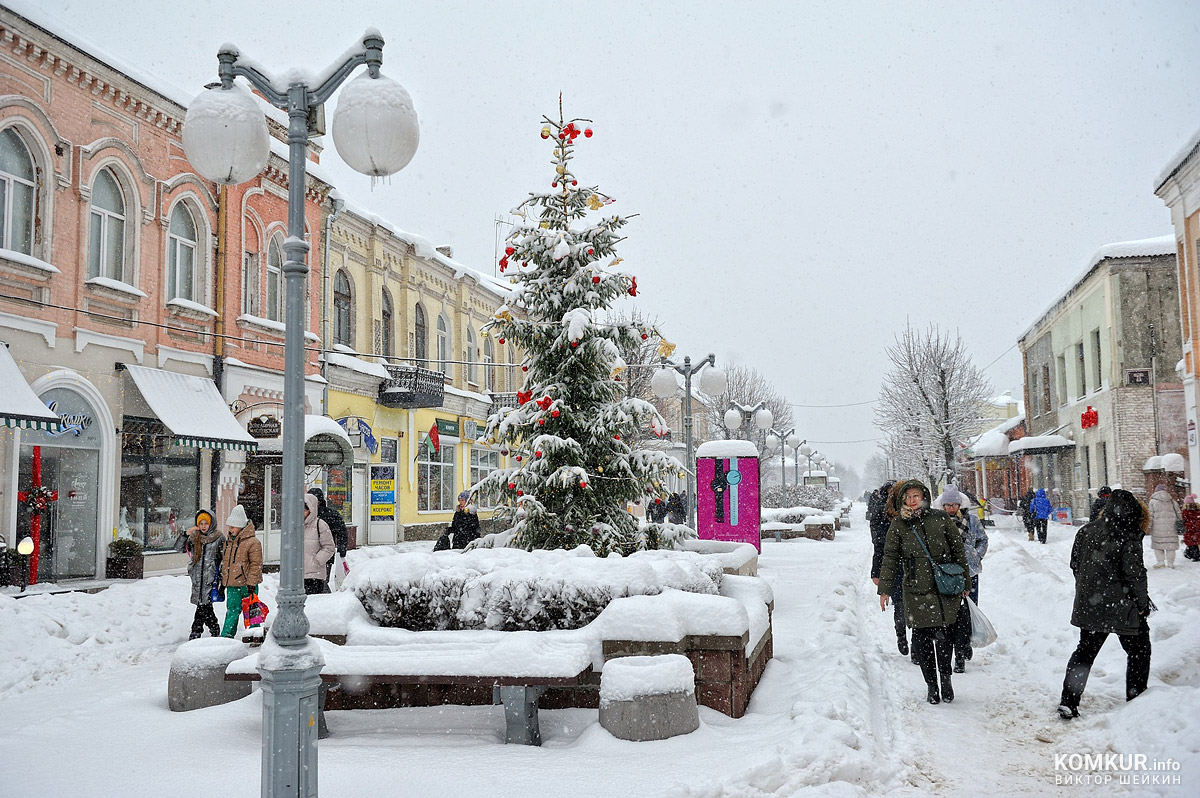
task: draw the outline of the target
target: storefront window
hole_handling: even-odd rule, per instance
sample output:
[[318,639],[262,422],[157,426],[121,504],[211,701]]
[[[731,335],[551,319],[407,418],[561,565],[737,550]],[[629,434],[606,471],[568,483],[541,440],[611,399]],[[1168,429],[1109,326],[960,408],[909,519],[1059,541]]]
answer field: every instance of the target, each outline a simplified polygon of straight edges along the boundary
[[[477,484],[491,472],[499,468],[499,453],[488,449],[473,447],[471,451],[471,465],[470,482],[472,486]],[[478,507],[485,509],[490,509],[498,505],[499,489],[493,486],[487,489],[479,489],[476,493],[474,499]]]
[[329,508],[338,513],[347,524],[352,524],[354,520],[353,512],[352,467],[332,466],[327,469],[325,484],[326,488],[326,500]]
[[165,551],[173,548],[177,534],[191,526],[198,507],[200,480],[200,458],[198,449],[176,445],[174,437],[159,421],[125,417],[123,424],[119,526],[141,541],[147,551]]
[[422,446],[417,459],[418,511],[448,511],[454,509],[456,501],[455,465],[456,461],[455,443],[442,437],[440,451],[432,451],[428,446]]

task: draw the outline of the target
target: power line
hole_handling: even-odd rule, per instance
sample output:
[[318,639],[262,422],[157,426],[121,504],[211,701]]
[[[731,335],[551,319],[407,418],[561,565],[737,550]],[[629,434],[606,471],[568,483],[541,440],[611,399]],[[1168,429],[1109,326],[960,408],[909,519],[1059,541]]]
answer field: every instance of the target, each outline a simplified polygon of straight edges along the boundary
[[860,402],[839,404],[819,405],[814,405],[791,403],[787,403],[787,406],[805,408],[835,408],[859,406],[874,404],[879,400],[876,399]]
[[871,442],[877,442],[885,439],[876,437],[878,438],[843,441],[827,441],[809,440],[808,442],[812,444],[820,444],[824,445],[831,444],[847,444]]
[[986,366],[980,371],[985,371],[988,369],[1016,347],[1017,347],[1018,343],[1013,343],[1012,345],[998,356]]

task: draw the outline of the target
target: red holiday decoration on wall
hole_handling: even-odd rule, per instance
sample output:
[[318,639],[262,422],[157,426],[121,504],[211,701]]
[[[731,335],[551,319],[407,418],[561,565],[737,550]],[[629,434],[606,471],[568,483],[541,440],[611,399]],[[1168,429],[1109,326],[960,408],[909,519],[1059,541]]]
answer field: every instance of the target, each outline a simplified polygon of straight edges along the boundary
[[1098,413],[1091,406],[1087,406],[1087,410],[1081,414],[1081,427],[1085,429],[1095,427],[1098,425]]

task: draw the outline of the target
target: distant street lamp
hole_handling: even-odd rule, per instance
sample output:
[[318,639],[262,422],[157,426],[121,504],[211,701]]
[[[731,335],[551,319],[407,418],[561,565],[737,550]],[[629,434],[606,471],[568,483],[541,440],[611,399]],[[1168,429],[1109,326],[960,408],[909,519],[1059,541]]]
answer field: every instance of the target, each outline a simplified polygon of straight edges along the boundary
[[32,537],[26,536],[19,541],[17,545],[17,551],[24,559],[21,569],[22,578],[21,581],[21,592],[25,592],[28,584],[29,574],[29,558],[34,550],[34,546]]
[[693,367],[690,357],[685,357],[681,366],[666,357],[660,358],[664,368],[656,370],[651,380],[651,388],[656,397],[664,399],[677,395],[678,388],[675,373],[682,375],[684,379],[683,418],[687,465],[685,465],[686,481],[686,510],[689,527],[696,528],[695,503],[695,461],[693,445],[693,425],[691,380],[694,375],[700,374],[699,386],[702,392],[709,396],[717,396],[725,392],[727,385],[727,378],[724,372],[715,367],[715,356],[711,353]]
[[370,28],[343,60],[314,75],[300,69],[273,76],[228,44],[218,51],[220,81],[195,99],[186,114],[182,138],[187,159],[201,176],[220,184],[241,183],[256,177],[268,163],[270,141],[265,116],[252,95],[234,79],[243,77],[272,104],[288,113],[288,236],[284,243],[285,308],[284,399],[282,432],[281,547],[277,619],[271,628],[271,636],[286,654],[262,658],[263,723],[262,796],[273,798],[317,795],[316,751],[319,673],[323,663],[318,649],[307,642],[308,621],[304,613],[303,523],[300,503],[304,492],[304,331],[306,255],[309,250],[305,232],[306,151],[309,139],[324,133],[323,105],[359,65],[369,69],[344,87],[332,123],[333,142],[343,159],[357,171],[374,176],[390,175],[408,165],[420,141],[417,118],[406,89],[381,74],[383,39],[378,31]]
[[780,432],[771,427],[764,431],[768,438],[768,442],[772,451],[778,449],[781,461],[781,489],[786,496],[786,448],[792,445],[789,441],[794,441],[796,437],[794,428],[786,432]]

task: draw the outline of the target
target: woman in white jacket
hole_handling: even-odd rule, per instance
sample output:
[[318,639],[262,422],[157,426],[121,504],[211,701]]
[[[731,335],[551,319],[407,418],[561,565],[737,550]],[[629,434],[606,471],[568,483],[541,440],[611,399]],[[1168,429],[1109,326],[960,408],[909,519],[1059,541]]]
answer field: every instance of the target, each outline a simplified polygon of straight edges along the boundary
[[318,517],[318,500],[315,495],[306,493],[304,497],[304,586],[306,594],[329,593],[326,563],[334,557],[336,549],[329,526]]
[[1150,524],[1151,547],[1155,554],[1157,561],[1155,568],[1174,567],[1175,552],[1179,547],[1179,523],[1182,519],[1180,509],[1162,484],[1156,486],[1148,504]]

